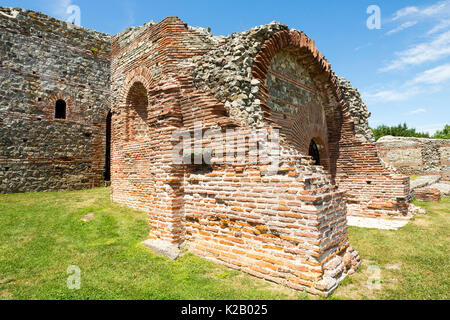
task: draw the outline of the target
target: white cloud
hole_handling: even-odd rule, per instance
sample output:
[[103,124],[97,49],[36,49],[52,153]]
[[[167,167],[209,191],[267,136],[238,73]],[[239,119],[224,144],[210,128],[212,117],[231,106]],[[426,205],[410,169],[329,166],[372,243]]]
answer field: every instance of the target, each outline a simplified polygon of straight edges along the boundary
[[73,4],[71,0],[50,0],[49,3],[49,8],[50,12],[60,18],[66,18],[68,14],[67,13],[67,8]]
[[392,20],[394,21],[406,16],[419,12],[419,10],[417,7],[411,6],[410,7],[406,7],[401,9],[396,12],[393,19]]
[[[412,98],[420,94],[437,92],[449,86],[443,86],[442,84],[450,81],[450,63],[430,69],[418,74],[411,80],[407,81],[402,85],[394,89],[376,91],[375,93],[364,93],[363,96],[369,101],[389,102],[398,101],[404,101]],[[425,112],[425,109],[418,109],[411,112],[411,114],[415,114]]]
[[399,90],[385,90],[379,91],[375,93],[363,93],[363,97],[368,101],[390,102],[407,100],[421,93],[423,93],[423,89],[416,87],[411,87],[409,88],[403,88]]
[[427,34],[430,35],[434,34],[440,31],[447,29],[449,26],[450,28],[450,19],[449,19],[441,21],[441,22],[437,25],[430,30]]
[[355,49],[353,50],[358,51],[364,48],[372,46],[373,44],[374,43],[370,42],[366,44],[355,48]]
[[386,33],[386,35],[391,35],[393,34],[401,31],[411,27],[417,24],[419,22],[415,21],[409,21],[402,24],[396,28],[393,29]]
[[414,25],[419,22],[427,20],[433,23],[439,22],[435,27],[428,32],[428,36],[442,30],[444,30],[449,26],[450,10],[450,0],[443,0],[431,5],[418,7],[412,6],[406,7],[399,10],[394,14],[392,19],[387,21],[392,22],[399,21],[408,19],[410,21],[404,22],[404,23],[388,32],[387,35],[389,35],[403,30],[408,28],[412,26],[411,20],[415,21]]
[[410,111],[410,114],[413,114],[426,113],[427,110],[422,108],[421,108],[414,110]]
[[450,64],[445,64],[429,70],[424,71],[424,72],[418,75],[412,80],[408,82],[407,81],[407,85],[423,84],[439,84],[450,80]]
[[412,16],[416,18],[426,18],[440,16],[448,16],[450,13],[450,0],[443,0],[431,5],[425,7],[421,7],[411,6],[403,8],[397,11],[392,19],[394,21],[408,17],[409,18]]
[[428,16],[431,16],[439,14],[443,12],[445,12],[445,10],[449,9],[450,3],[450,1],[442,1],[438,3],[428,7],[422,10],[421,13]]
[[404,51],[394,53],[399,57],[390,63],[385,67],[379,70],[383,72],[394,70],[401,69],[407,66],[414,65],[419,65],[426,62],[435,61],[450,55],[450,31],[448,31],[442,34],[441,34],[433,40],[428,42],[424,42]]

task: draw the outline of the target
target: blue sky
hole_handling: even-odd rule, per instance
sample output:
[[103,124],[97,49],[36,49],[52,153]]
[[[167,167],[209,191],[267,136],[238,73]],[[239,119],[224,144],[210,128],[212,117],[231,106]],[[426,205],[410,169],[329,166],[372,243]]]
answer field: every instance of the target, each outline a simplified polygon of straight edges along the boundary
[[[268,23],[275,20],[302,31],[315,41],[319,49],[331,63],[336,73],[349,79],[360,91],[372,114],[370,125],[375,126],[381,124],[394,125],[405,122],[421,131],[433,132],[450,122],[450,22],[450,0],[418,1],[366,0],[280,0],[276,1],[258,0],[215,0],[107,0],[2,0],[1,6],[19,7],[39,11],[58,18],[67,19],[66,8],[72,4],[81,8],[81,26],[112,34],[119,32],[130,26],[137,26],[152,20],[159,21],[167,16],[177,16],[192,26],[210,27],[215,35],[225,35],[246,30],[254,26]],[[369,5],[378,5],[381,15],[381,29],[369,29],[366,22],[372,16],[366,12]]]

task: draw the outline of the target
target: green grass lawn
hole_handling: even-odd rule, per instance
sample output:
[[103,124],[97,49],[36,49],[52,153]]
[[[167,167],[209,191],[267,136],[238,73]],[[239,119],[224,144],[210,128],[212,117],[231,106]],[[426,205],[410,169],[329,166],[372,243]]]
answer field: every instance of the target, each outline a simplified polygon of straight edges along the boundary
[[[85,191],[0,195],[0,299],[318,299],[304,293],[288,289],[215,264],[191,254],[187,254],[175,262],[152,253],[140,245],[147,235],[146,214],[109,203],[109,188],[100,188]],[[407,226],[397,232],[350,228],[351,243],[359,252],[363,260],[361,269],[341,285],[330,299],[370,299],[374,298],[391,299],[448,299],[449,283],[448,268],[450,198],[444,198],[440,204],[423,204],[430,214],[418,217]],[[66,282],[68,277],[67,268],[76,264],[81,270],[81,290],[68,290]],[[372,263],[381,269],[381,290],[372,290],[367,287],[368,268]],[[89,223],[80,220],[91,212],[95,216]],[[389,269],[389,264],[401,269]]]
[[[350,227],[349,230],[350,242],[358,251],[363,261],[362,265],[356,274],[346,279],[332,297],[337,298],[366,299],[450,299],[450,281],[450,244],[450,196],[442,199],[440,203],[427,203],[415,201],[414,205],[419,205],[427,210],[427,215],[418,215],[406,226],[396,231],[372,230]],[[367,281],[370,276],[369,269],[371,265],[378,267],[381,273],[381,290],[368,290]]]

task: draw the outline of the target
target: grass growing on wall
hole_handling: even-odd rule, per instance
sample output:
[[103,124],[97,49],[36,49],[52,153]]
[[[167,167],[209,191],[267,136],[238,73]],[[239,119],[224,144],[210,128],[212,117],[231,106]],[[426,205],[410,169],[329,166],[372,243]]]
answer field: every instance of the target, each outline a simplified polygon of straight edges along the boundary
[[[109,200],[109,188],[101,188],[85,191],[0,195],[0,299],[318,299],[304,293],[288,289],[212,263],[189,253],[175,262],[156,255],[139,245],[148,236],[146,214],[111,204]],[[448,272],[450,198],[444,198],[440,204],[422,204],[430,213],[426,216],[420,216],[407,226],[398,231],[386,231],[350,228],[350,241],[359,252],[363,260],[362,266],[357,273],[347,278],[330,299],[360,299],[364,298],[403,299],[447,299],[450,286]],[[67,267],[75,265],[81,268],[81,290],[68,290],[67,285]],[[371,264],[381,268],[381,290],[370,290],[366,284],[371,275],[368,271]],[[92,213],[94,218],[88,223],[80,220]]]

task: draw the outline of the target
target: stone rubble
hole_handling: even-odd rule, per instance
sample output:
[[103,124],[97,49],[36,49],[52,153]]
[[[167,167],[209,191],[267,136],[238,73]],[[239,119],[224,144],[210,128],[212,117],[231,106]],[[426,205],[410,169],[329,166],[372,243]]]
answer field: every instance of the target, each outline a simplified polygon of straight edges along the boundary
[[358,138],[363,139],[361,140],[375,143],[375,138],[373,133],[369,126],[368,120],[371,114],[368,110],[367,105],[363,102],[360,94],[358,89],[354,88],[348,80],[342,77],[338,77],[338,85],[340,89],[344,99],[349,106],[351,115],[354,121],[355,128],[355,132]]
[[412,217],[416,215],[423,215],[427,214],[426,210],[420,207],[413,204],[410,204],[409,209],[409,213],[411,216]]
[[252,66],[255,58],[264,42],[274,34],[279,31],[288,29],[288,27],[277,22],[273,22],[266,25],[256,27],[241,33],[235,33],[222,39],[222,44],[202,56],[193,57],[191,61],[197,66],[193,69],[194,85],[199,89],[211,92],[215,98],[224,104],[230,116],[237,122],[243,125],[259,127],[263,125],[263,114],[260,107],[260,102],[256,97],[260,84],[258,80],[253,79],[252,72]]

